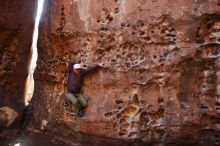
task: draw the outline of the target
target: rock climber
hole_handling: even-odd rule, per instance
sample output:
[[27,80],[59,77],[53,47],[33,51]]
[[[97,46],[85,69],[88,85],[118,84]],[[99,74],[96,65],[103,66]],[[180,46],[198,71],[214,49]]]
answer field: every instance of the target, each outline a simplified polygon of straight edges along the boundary
[[90,67],[86,68],[88,69],[83,69],[80,64],[75,63],[75,61],[73,60],[71,60],[68,65],[68,73],[69,71],[67,86],[67,90],[66,95],[67,99],[71,101],[73,105],[73,107],[72,108],[77,116],[82,117],[85,115],[85,110],[84,110],[87,106],[88,105],[86,97],[81,94],[81,89],[83,84],[83,80],[84,76],[91,72],[92,71],[98,68],[98,65],[94,65]]

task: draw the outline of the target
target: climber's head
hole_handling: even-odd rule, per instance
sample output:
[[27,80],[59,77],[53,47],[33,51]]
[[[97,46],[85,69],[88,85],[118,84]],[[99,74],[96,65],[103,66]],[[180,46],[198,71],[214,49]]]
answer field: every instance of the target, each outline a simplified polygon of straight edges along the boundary
[[79,64],[74,64],[73,69],[76,74],[80,74],[82,69],[81,65]]

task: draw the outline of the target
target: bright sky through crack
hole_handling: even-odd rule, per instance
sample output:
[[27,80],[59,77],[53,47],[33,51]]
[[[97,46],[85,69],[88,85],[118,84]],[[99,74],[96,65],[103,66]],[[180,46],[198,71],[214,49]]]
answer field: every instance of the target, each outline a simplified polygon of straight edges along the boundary
[[25,93],[25,105],[27,106],[29,103],[33,95],[34,89],[34,80],[33,76],[36,66],[36,64],[38,56],[37,45],[39,30],[39,25],[41,16],[43,9],[44,0],[38,0],[38,2],[37,15],[36,15],[34,28],[33,37],[31,49],[31,57],[29,69],[29,74],[26,82]]

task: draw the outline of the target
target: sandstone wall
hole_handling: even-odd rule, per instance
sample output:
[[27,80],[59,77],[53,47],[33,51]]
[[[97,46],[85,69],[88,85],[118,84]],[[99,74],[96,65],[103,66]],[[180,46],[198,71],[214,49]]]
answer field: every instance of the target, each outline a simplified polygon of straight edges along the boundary
[[32,36],[34,24],[35,6],[35,1],[25,0],[0,0],[0,112],[1,116],[0,117],[0,130],[7,128],[13,123],[16,118],[17,124],[20,123],[17,117],[23,112],[24,108],[24,89],[25,83],[27,76],[27,69],[30,56],[29,57],[32,40]]
[[[214,0],[115,0],[48,0],[41,28],[38,66],[35,74],[36,86],[34,97],[34,120],[38,122],[39,126],[43,126],[47,124],[48,128],[59,133],[65,133],[70,134],[75,131],[110,137],[130,139],[140,139],[147,142],[158,143],[171,143],[178,140],[187,143],[202,143],[207,140],[214,144],[220,144],[219,133],[220,127],[219,114],[220,96],[219,82],[220,16],[220,1]],[[63,98],[67,76],[67,63],[72,58],[78,58],[84,67],[96,64],[102,66],[99,70],[87,76],[83,89],[84,95],[89,96],[89,105],[85,117],[81,118],[71,116],[70,103]]]

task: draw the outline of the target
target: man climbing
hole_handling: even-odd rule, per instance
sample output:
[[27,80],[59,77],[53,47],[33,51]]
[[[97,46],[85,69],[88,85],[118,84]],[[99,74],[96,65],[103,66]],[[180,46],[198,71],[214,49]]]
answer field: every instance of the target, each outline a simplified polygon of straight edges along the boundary
[[92,66],[87,68],[88,69],[82,69],[81,65],[80,64],[76,64],[74,60],[71,60],[68,65],[69,77],[68,75],[67,90],[66,95],[67,99],[68,99],[72,102],[75,113],[80,117],[84,116],[85,113],[84,110],[87,106],[88,105],[87,101],[83,95],[80,94],[83,82],[83,79],[85,75],[86,75],[98,67],[97,65]]

